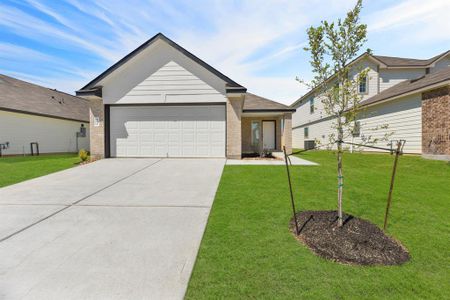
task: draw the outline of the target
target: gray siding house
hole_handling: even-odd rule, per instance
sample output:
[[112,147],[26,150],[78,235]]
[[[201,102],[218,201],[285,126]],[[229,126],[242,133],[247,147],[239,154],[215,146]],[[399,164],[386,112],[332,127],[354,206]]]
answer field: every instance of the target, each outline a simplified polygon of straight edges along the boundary
[[[429,59],[414,59],[373,55],[366,52],[351,63],[351,69],[358,70],[369,68],[368,77],[359,86],[363,109],[358,117],[359,131],[354,134],[352,138],[353,142],[358,143],[369,136],[373,138],[381,138],[387,134],[391,134],[390,140],[406,139],[404,151],[408,153],[421,154],[426,157],[441,159],[450,159],[450,51],[447,51]],[[293,148],[304,148],[305,142],[318,141],[323,145],[328,143],[328,135],[334,131],[332,127],[334,119],[326,114],[316,90],[312,90],[290,105],[297,110],[293,115]],[[367,146],[364,151],[372,151]],[[389,125],[381,129],[381,125]],[[378,145],[383,146],[390,141]]]

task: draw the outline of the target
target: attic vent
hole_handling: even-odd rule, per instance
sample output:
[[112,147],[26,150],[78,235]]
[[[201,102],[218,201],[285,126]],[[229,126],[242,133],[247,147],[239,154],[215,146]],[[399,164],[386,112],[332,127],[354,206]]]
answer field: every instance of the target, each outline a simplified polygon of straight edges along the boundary
[[413,83],[422,79],[426,76],[424,75],[420,77],[415,79],[411,79],[410,82],[411,83]]

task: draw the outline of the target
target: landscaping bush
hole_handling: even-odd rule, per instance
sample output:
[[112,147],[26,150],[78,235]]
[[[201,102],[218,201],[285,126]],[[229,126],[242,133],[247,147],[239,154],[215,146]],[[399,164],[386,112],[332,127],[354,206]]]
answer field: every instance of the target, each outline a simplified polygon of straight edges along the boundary
[[88,151],[84,149],[80,149],[78,155],[81,160],[82,162],[83,160],[83,162],[87,160],[89,156],[89,152]]

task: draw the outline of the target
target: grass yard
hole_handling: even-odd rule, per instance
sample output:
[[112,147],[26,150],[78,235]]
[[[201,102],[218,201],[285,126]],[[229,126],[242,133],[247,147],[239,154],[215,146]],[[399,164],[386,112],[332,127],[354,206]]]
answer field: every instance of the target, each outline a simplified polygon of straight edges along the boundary
[[[388,233],[401,241],[410,251],[412,259],[404,265],[385,267],[367,267],[343,265],[319,258],[295,240],[288,230],[291,211],[285,166],[226,166],[221,181],[186,295],[187,299],[236,299],[240,298],[291,299],[450,299],[450,164],[440,161],[432,161],[413,156],[401,156],[393,197]],[[367,219],[381,227],[383,219],[393,159],[391,155],[377,154],[344,154],[344,210],[348,213]],[[302,166],[292,167],[297,208],[301,210],[336,210],[336,170],[335,155],[330,152],[304,152],[300,157],[320,163],[320,166]]]
[[23,156],[0,157],[0,187],[6,186],[37,177],[38,177],[69,168],[75,166],[80,160],[76,154],[59,154],[57,155]]

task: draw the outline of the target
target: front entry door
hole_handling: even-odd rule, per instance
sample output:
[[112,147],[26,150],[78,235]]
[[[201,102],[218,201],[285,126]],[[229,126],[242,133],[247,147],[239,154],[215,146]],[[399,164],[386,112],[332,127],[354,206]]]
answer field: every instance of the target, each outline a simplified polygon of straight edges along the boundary
[[274,121],[263,121],[263,150],[274,150],[276,147],[275,137],[276,138],[275,132],[276,122]]

